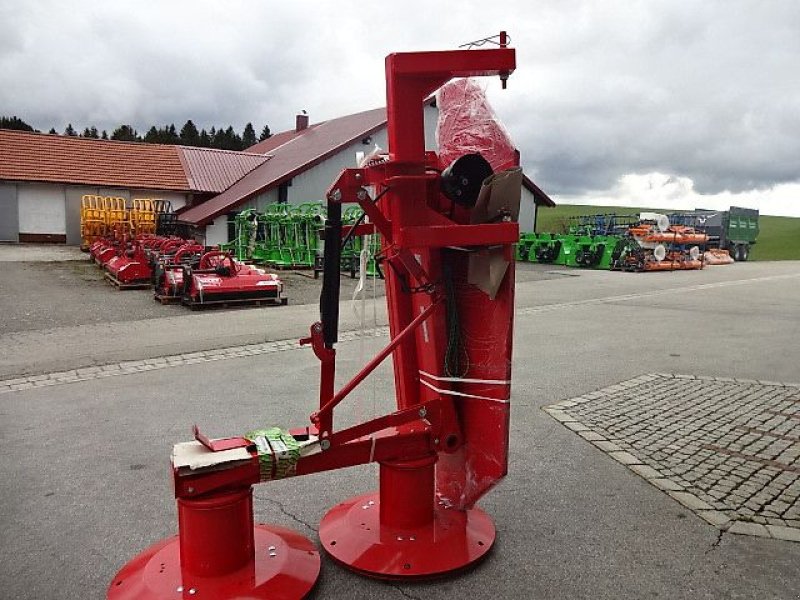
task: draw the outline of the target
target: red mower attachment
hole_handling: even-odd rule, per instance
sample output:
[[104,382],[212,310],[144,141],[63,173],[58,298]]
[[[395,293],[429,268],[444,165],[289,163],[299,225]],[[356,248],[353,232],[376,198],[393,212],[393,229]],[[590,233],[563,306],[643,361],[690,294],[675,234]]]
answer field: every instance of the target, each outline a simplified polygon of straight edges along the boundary
[[229,252],[214,250],[204,254],[200,260],[198,268],[184,267],[181,276],[183,284],[182,303],[193,308],[210,305],[227,305],[241,303],[260,303],[266,301],[284,305],[289,302],[283,290],[283,284],[277,275],[268,273],[263,269],[236,261]]
[[198,244],[190,242],[179,247],[175,254],[160,257],[157,261],[154,270],[154,299],[163,304],[167,304],[181,300],[184,289],[184,280],[183,273],[185,267],[197,268],[205,248]]
[[[109,600],[172,598],[302,598],[311,590],[319,573],[319,557],[311,542],[290,530],[253,524],[252,485],[374,462],[380,464],[378,490],[343,501],[327,512],[319,527],[320,544],[337,563],[369,577],[400,580],[430,578],[456,572],[487,556],[497,536],[492,519],[475,504],[507,474],[514,295],[514,244],[519,240],[518,213],[523,172],[517,167],[493,174],[492,164],[499,164],[486,148],[509,146],[501,127],[484,127],[449,166],[425,148],[423,101],[452,78],[499,75],[503,85],[517,64],[504,31],[491,49],[391,54],[386,60],[389,153],[385,160],[343,171],[328,190],[321,319],[299,343],[310,346],[320,365],[319,407],[310,417],[311,425],[299,430],[261,429],[218,440],[208,439],[195,429],[193,441],[175,445],[172,457],[174,489],[178,505],[178,536],[156,544],[129,562],[110,583]],[[390,342],[337,392],[335,386],[341,256],[343,233],[342,204],[359,204],[381,236],[390,330]],[[195,303],[221,302],[236,289],[251,293],[258,285],[243,282],[261,271],[236,262],[229,254],[217,251],[204,255],[198,269],[184,269],[184,301]],[[389,356],[393,359],[396,410],[345,429],[336,429],[333,415],[338,405]]]
[[125,249],[122,253],[109,259],[104,266],[105,277],[120,290],[149,288],[152,284],[152,269],[146,255],[141,241],[135,240],[126,244]]

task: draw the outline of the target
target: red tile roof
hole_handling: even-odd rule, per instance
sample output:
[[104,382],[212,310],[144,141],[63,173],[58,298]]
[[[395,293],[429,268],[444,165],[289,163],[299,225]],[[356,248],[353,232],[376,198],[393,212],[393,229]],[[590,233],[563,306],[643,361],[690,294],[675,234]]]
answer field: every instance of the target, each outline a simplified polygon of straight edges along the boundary
[[270,158],[264,154],[179,146],[116,141],[31,133],[0,129],[0,179],[11,180],[93,185],[189,192],[220,193]]
[[10,180],[83,184],[163,190],[190,191],[189,184],[175,146],[112,141],[5,130],[0,130],[0,179]]
[[201,204],[190,208],[181,214],[181,220],[190,224],[204,225],[251,197],[272,188],[323,161],[344,147],[355,141],[373,133],[386,124],[386,108],[379,108],[315,124],[295,135],[289,136],[287,141],[272,149],[269,161],[256,168],[219,195]]
[[184,166],[190,189],[198,191],[220,193],[232,185],[255,168],[268,161],[270,157],[263,154],[256,154],[249,152],[240,152],[203,148],[179,146],[178,150],[179,156]]

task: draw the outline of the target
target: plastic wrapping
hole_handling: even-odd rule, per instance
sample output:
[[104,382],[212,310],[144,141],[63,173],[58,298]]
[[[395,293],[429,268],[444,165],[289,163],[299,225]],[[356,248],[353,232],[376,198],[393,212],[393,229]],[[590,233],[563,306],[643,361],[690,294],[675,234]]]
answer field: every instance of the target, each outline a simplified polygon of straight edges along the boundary
[[[511,356],[513,332],[514,265],[503,248],[475,253],[456,253],[449,256],[454,304],[453,317],[457,322],[463,344],[459,353],[459,368],[453,373],[422,373],[422,384],[452,398],[458,417],[464,442],[456,451],[440,453],[436,469],[436,493],[440,504],[458,509],[470,508],[505,476],[507,471],[510,405]],[[510,137],[488,103],[482,88],[469,78],[446,83],[437,94],[439,117],[436,131],[441,165],[444,169],[464,154],[481,153],[497,175],[487,180],[491,183],[472,209],[469,222],[474,224],[492,222],[503,212],[503,220],[517,220],[522,174],[519,169],[501,173],[517,166],[518,156]]]
[[436,133],[440,163],[443,169],[464,154],[478,152],[489,162],[495,172],[517,166],[518,159],[516,149],[504,125],[500,122],[486,97],[484,90],[473,80],[468,78],[454,80],[441,87],[436,94],[436,100],[439,111]]

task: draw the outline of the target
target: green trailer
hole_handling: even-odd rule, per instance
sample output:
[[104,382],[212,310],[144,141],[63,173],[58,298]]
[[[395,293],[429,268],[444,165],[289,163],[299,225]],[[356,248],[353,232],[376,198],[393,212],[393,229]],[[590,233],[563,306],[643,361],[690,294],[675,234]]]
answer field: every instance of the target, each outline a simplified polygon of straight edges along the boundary
[[693,211],[668,215],[671,222],[683,219],[683,224],[693,226],[707,234],[709,239],[706,247],[728,250],[732,258],[737,261],[748,261],[751,246],[755,245],[759,230],[759,210],[732,206],[726,211],[715,211],[700,209]]

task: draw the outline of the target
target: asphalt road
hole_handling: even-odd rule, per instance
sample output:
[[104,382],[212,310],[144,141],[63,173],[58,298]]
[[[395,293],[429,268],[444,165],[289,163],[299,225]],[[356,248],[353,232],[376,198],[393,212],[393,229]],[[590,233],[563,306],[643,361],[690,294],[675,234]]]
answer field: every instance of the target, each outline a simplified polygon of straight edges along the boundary
[[[800,382],[800,262],[739,264],[696,272],[648,274],[590,272],[518,284],[509,476],[480,503],[495,520],[499,541],[487,559],[472,571],[436,582],[396,585],[360,578],[325,559],[314,598],[478,598],[549,598],[727,598],[800,598],[800,543],[721,533],[545,414],[539,407],[649,372],[663,372]],[[212,436],[236,435],[260,425],[303,426],[316,401],[317,363],[309,350],[286,350],[0,394],[0,568],[0,595],[9,598],[102,598],[115,572],[142,549],[177,530],[168,466],[171,444],[188,439],[189,426],[196,422]],[[376,469],[367,466],[259,486],[256,490],[256,519],[297,529],[315,541],[319,520],[335,503],[376,486]],[[94,361],[100,355],[109,331],[87,327],[79,331],[56,329],[16,338],[23,359],[3,358],[7,373],[16,376],[37,362],[44,373],[77,348]],[[125,352],[132,355],[167,348],[152,331],[179,332],[180,346],[201,349],[220,336],[209,315],[184,315],[153,329],[152,321],[126,324]],[[388,405],[392,390],[384,368],[342,412],[352,420]],[[316,315],[315,307],[288,307],[258,337],[299,338]],[[386,341],[385,337],[340,343],[342,381]],[[233,312],[224,340],[247,340],[248,312]]]

